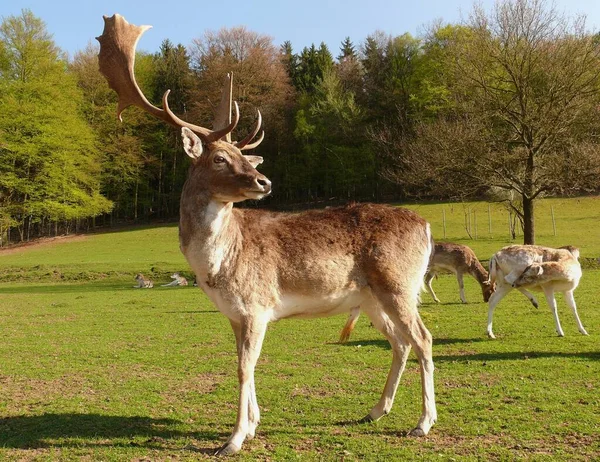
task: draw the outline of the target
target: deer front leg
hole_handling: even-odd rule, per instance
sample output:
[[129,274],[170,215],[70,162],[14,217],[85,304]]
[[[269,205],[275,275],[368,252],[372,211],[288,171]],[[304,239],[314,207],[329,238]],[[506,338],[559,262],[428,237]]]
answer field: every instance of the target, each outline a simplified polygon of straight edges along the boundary
[[517,287],[517,291],[518,290],[529,299],[532,304],[535,308],[538,308],[539,307],[538,303],[536,299],[530,292],[525,289],[521,287]]
[[547,302],[553,315],[555,323],[555,328],[557,333],[560,337],[564,337],[564,333],[562,329],[558,315],[556,302],[553,289],[544,287],[544,293],[546,297]]
[[570,308],[576,321],[578,328],[579,332],[584,335],[588,335],[588,334],[580,320],[577,310],[572,290],[564,292],[565,301]]
[[[254,378],[252,376],[251,389],[248,406],[248,431],[247,438],[250,439],[254,438],[257,426],[260,422],[260,412],[257,401],[254,383]],[[230,319],[230,324],[235,335],[236,343],[236,349],[239,359],[241,340],[241,325]]]
[[250,427],[249,420],[251,412],[249,412],[251,406],[254,408],[251,397],[254,392],[254,388],[253,384],[255,367],[261,351],[262,345],[266,331],[267,321],[259,317],[245,318],[241,321],[238,360],[238,377],[240,390],[237,420],[232,434],[225,445],[215,452],[216,455],[229,455],[239,452],[243,443],[250,432]]

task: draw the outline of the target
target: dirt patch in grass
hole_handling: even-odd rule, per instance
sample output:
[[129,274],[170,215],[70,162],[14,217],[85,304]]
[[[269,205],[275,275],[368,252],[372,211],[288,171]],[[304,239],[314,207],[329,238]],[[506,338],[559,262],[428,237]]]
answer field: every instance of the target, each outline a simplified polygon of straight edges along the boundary
[[77,242],[86,240],[87,236],[80,234],[72,234],[74,235],[69,235],[37,239],[33,241],[17,244],[4,248],[0,248],[0,256],[18,253],[27,250],[51,247],[62,243],[71,242]]
[[227,374],[223,373],[202,373],[183,380],[178,380],[170,384],[166,391],[161,392],[161,396],[164,401],[168,403],[174,404],[180,401],[186,401],[190,399],[192,395],[203,395],[208,394],[216,390],[219,385],[225,380]]
[[95,392],[86,380],[76,375],[72,375],[46,380],[25,377],[5,376],[0,376],[0,403],[4,402],[6,413],[21,413],[26,410],[39,408],[51,403],[59,397],[63,398],[81,395],[87,396]]
[[481,454],[481,449],[485,449],[490,460],[504,460],[506,455],[492,455],[496,448],[505,448],[515,459],[527,459],[533,457],[551,457],[557,454],[568,454],[576,459],[582,458],[578,455],[579,449],[584,446],[590,447],[598,443],[598,439],[588,435],[569,435],[559,436],[553,435],[544,440],[534,439],[518,439],[513,436],[500,434],[495,435],[491,434],[482,436],[443,435],[439,433],[432,433],[427,436],[425,441],[429,444],[434,451],[442,452],[451,447],[455,454],[465,457]]

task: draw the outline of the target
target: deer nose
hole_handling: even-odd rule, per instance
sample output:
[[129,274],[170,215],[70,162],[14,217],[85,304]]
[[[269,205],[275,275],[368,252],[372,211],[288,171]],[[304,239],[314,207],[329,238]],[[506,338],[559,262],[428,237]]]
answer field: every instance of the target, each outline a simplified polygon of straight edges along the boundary
[[258,187],[259,190],[266,193],[270,193],[271,189],[271,181],[269,180],[265,177],[260,177],[255,179],[255,182]]

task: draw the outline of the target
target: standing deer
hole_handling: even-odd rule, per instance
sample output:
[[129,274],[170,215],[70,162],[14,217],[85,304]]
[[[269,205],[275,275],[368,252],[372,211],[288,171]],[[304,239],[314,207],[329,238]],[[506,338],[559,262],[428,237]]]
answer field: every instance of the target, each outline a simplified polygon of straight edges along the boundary
[[[465,245],[450,243],[435,243],[434,252],[429,268],[425,276],[425,286],[436,303],[441,303],[433,290],[431,283],[438,272],[450,272],[456,275],[459,288],[459,293],[462,303],[467,303],[464,291],[463,275],[467,274],[473,277],[480,284],[484,303],[488,301],[495,288],[495,286],[488,281],[488,273],[478,260],[472,249]],[[343,329],[340,334],[340,343],[346,342],[349,338],[355,326],[360,315],[360,311],[358,307],[352,310]]]
[[230,134],[238,122],[239,110],[236,103],[233,120],[224,127],[212,130],[184,122],[172,113],[167,102],[169,91],[163,96],[163,109],[153,106],[142,94],[134,78],[135,45],[148,26],[131,26],[120,14],[105,19],[99,58],[100,69],[119,96],[118,114],[132,104],[175,126],[181,127],[184,150],[193,161],[181,195],[179,234],[181,250],[195,273],[199,285],[218,308],[229,320],[235,335],[238,359],[239,403],[236,423],[230,438],[216,453],[223,455],[238,452],[246,438],[254,437],[260,414],[255,391],[254,372],[268,324],[283,318],[328,316],[347,312],[358,304],[390,342],[393,354],[392,364],[381,398],[363,420],[377,420],[389,412],[411,347],[415,350],[420,365],[422,388],[422,413],[417,425],[409,434],[416,436],[426,435],[437,419],[434,395],[432,339],[417,310],[420,289],[433,246],[429,224],[413,212],[390,206],[367,204],[298,213],[277,213],[261,210],[233,208],[233,204],[249,199],[260,199],[271,193],[271,182],[254,168],[262,162],[262,157],[242,155],[242,151],[258,144],[249,144],[259,130],[261,117],[250,135],[238,142],[231,142]]
[[573,314],[579,331],[584,335],[588,335],[579,318],[573,293],[577,287],[582,274],[579,258],[579,250],[572,246],[565,246],[557,249],[533,245],[511,245],[503,248],[492,256],[490,260],[490,282],[497,284],[497,289],[489,299],[487,333],[490,338],[495,338],[492,328],[494,311],[498,303],[514,288],[526,294],[537,308],[537,301],[525,289],[543,292],[554,318],[556,331],[559,336],[565,336],[558,315],[554,292],[563,292],[566,302]]

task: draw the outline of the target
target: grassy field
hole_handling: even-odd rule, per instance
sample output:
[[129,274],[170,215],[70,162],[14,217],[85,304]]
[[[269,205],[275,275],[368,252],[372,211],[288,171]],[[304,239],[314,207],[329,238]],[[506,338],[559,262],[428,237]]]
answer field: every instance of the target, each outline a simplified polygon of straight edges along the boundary
[[[460,304],[455,278],[442,275],[433,285],[443,304],[435,305],[425,293],[421,313],[434,338],[435,375],[439,422],[425,439],[405,437],[419,417],[421,404],[419,368],[412,354],[402,379],[392,413],[375,424],[356,424],[380,397],[391,360],[390,346],[363,316],[348,344],[335,343],[346,318],[282,321],[270,326],[256,373],[257,394],[263,417],[255,440],[246,443],[239,460],[548,460],[594,460],[600,455],[600,272],[591,262],[600,255],[600,198],[543,201],[538,209],[538,243],[549,245],[575,244],[590,263],[575,294],[581,318],[590,335],[581,337],[560,295],[559,312],[566,336],[558,339],[545,301],[536,311],[521,294],[511,293],[496,310],[494,329],[498,339],[491,341],[485,337],[486,308],[474,279],[465,280],[468,305]],[[233,336],[227,321],[197,287],[132,290],[134,273],[150,274],[158,284],[169,282],[168,272],[188,270],[178,249],[177,226],[162,226],[85,236],[0,252],[0,400],[0,460],[194,460],[205,458],[229,436],[236,415],[237,383]],[[487,203],[447,205],[409,205],[431,221],[436,239],[443,240],[442,207],[446,216],[446,239],[470,245],[483,260],[508,242],[508,214],[492,206],[492,234],[488,228]],[[464,228],[464,209],[477,210],[478,240],[469,240]],[[557,236],[553,234],[550,209],[555,213]]]

